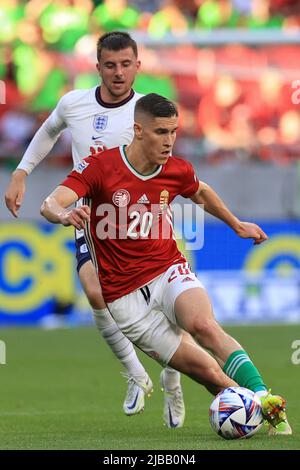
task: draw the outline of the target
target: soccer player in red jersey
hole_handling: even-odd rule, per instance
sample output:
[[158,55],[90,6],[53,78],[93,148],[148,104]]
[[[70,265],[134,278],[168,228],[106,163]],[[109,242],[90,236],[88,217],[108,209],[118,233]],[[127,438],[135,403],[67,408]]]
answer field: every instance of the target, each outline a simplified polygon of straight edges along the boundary
[[[209,298],[202,284],[191,270],[184,256],[178,249],[170,222],[170,204],[178,194],[203,205],[205,210],[228,224],[240,237],[253,239],[255,244],[263,243],[268,237],[258,225],[241,221],[233,215],[214,191],[206,184],[198,180],[191,164],[170,154],[175,140],[178,123],[178,112],[174,103],[156,94],[151,94],[138,99],[135,108],[134,139],[130,145],[112,149],[97,156],[86,157],[66,179],[43,203],[41,213],[51,222],[85,229],[90,251],[97,267],[104,298],[113,317],[124,334],[142,350],[163,365],[167,364],[203,384],[213,393],[237,383],[257,393],[261,398],[265,418],[271,423],[275,433],[292,433],[285,412],[285,399],[270,394],[257,369],[242,346],[222,329],[214,317]],[[90,203],[74,209],[67,208],[80,197],[90,197]],[[214,357],[210,356],[200,345],[210,351]],[[183,330],[193,336],[194,341]],[[164,383],[163,372],[160,380]]]

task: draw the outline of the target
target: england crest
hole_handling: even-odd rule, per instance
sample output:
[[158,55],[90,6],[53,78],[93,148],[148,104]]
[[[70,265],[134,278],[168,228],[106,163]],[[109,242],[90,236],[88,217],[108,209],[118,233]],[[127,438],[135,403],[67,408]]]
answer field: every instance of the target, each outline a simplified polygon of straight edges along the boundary
[[94,124],[93,122],[94,129],[98,132],[102,131],[103,130],[107,127],[108,117],[107,115],[99,114],[94,116]]

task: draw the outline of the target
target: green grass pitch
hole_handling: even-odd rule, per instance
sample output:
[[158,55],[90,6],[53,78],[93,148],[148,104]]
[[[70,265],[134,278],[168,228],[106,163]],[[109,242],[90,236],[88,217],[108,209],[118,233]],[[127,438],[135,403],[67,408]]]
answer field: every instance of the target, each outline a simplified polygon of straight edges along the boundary
[[129,449],[176,450],[227,449],[300,449],[300,411],[299,402],[300,380],[300,365],[293,365],[291,361],[292,350],[291,345],[295,339],[300,339],[300,329],[298,325],[288,326],[253,326],[225,328],[242,343],[254,360],[268,385],[287,398],[289,420],[294,432],[293,436],[268,437],[263,429],[250,440],[224,441],[211,430],[208,419],[208,410],[212,397],[202,387],[186,377],[182,379],[186,408],[186,422],[182,429],[172,430],[165,428],[162,421],[163,395],[159,387],[159,366],[143,354],[139,354],[154,383],[154,392],[151,398],[147,399],[144,413],[133,417],[126,417],[121,408],[127,384],[120,374],[121,367],[104,342],[98,335],[95,328],[84,328],[47,331],[35,329],[2,329],[0,339],[6,342],[7,365],[0,365],[0,449]]

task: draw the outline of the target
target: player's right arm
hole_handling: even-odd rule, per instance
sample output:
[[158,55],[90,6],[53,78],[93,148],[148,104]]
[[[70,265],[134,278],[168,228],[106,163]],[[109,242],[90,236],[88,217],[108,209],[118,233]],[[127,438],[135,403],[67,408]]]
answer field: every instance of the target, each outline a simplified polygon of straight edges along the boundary
[[63,129],[67,127],[64,117],[65,112],[64,107],[64,96],[59,102],[57,106],[48,118],[38,130],[34,136],[23,157],[16,170],[12,173],[10,181],[5,194],[5,199],[6,205],[12,214],[16,217],[23,201],[26,188],[25,182],[26,178],[39,163],[46,157],[53,147]]
[[86,223],[90,222],[90,207],[86,205],[79,206],[69,209],[72,204],[84,196],[91,197],[101,191],[101,184],[102,180],[101,173],[101,163],[99,158],[91,156],[84,159],[76,165],[72,171],[62,183],[46,198],[41,207],[41,213],[50,223],[59,223],[66,226],[71,225],[78,229],[84,229]]
[[44,201],[41,207],[41,213],[50,223],[58,223],[67,226],[71,225],[78,229],[85,229],[85,223],[90,221],[90,210],[89,206],[84,205],[73,208],[68,208],[79,198],[76,192],[65,186],[58,186]]

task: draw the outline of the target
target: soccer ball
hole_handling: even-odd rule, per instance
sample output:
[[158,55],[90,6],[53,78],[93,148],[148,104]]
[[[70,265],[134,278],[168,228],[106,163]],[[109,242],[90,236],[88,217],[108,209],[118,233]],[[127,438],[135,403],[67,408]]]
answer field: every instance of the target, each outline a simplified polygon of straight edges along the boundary
[[225,389],[216,396],[211,405],[209,411],[209,417],[212,428],[217,434],[225,439],[234,439],[247,438],[251,437],[262,427],[263,423],[262,409],[259,397],[252,391],[242,387],[230,387]]

